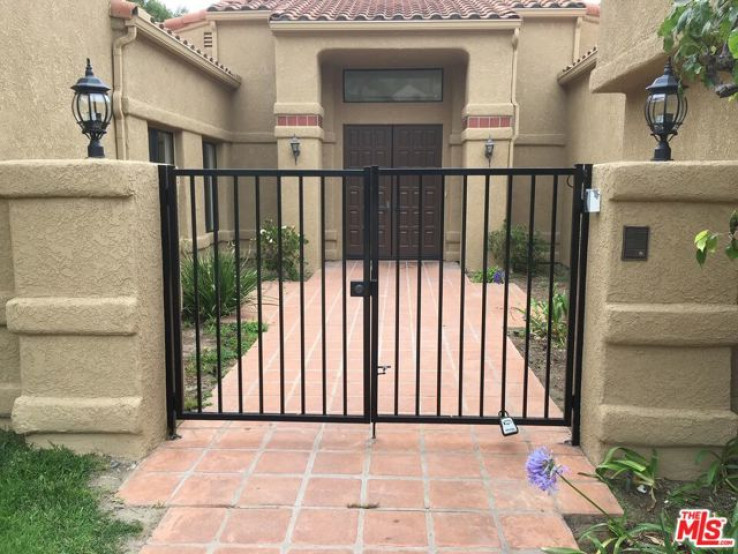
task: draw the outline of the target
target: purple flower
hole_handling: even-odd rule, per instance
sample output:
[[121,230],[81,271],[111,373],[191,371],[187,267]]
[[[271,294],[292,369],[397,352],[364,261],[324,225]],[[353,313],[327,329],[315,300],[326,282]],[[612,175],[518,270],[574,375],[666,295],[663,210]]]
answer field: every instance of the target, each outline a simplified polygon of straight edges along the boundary
[[531,453],[526,463],[526,469],[530,483],[545,492],[555,492],[558,476],[566,472],[564,467],[556,464],[552,454],[546,447],[541,447]]
[[494,273],[492,279],[493,283],[498,284],[504,284],[505,280],[505,272],[502,270],[497,269]]

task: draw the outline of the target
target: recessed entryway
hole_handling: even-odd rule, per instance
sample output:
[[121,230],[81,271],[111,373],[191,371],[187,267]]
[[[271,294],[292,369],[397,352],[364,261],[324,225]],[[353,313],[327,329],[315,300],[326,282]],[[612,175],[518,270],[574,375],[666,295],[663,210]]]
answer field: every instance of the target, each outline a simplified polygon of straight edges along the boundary
[[[423,176],[422,181],[422,203],[420,193],[420,178],[416,176],[382,177],[379,193],[379,256],[385,259],[440,259],[442,250],[442,232],[443,202],[441,190],[441,178],[437,176]],[[442,143],[443,129],[441,125],[345,125],[344,130],[344,168],[361,168],[372,165],[397,168],[403,167],[430,168],[442,166]],[[361,179],[348,179],[346,186],[345,212],[346,230],[345,256],[349,258],[357,258],[363,256],[363,238],[364,226],[363,199],[364,189]],[[422,235],[422,249],[419,243]]]

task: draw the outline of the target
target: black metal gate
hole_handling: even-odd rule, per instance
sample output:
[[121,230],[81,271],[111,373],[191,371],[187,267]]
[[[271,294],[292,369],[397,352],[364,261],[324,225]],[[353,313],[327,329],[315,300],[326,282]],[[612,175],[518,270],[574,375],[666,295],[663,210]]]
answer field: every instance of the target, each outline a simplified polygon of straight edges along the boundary
[[[578,444],[588,224],[583,198],[590,185],[591,165],[556,169],[403,169],[372,167],[356,170],[233,170],[160,168],[160,182],[165,301],[168,424],[173,433],[177,419],[228,419],[368,423],[375,422],[497,424],[507,412],[521,425],[564,425],[573,427],[573,442]],[[418,194],[417,209],[393,216],[416,219],[418,259],[379,260],[380,179]],[[456,262],[424,257],[423,196],[429,182],[441,190],[441,251]],[[348,226],[345,221],[348,184],[364,196],[351,227],[362,229],[363,257],[355,262],[343,254]],[[403,239],[395,225],[392,238],[394,253]],[[446,222],[455,222],[455,232],[445,233]]]

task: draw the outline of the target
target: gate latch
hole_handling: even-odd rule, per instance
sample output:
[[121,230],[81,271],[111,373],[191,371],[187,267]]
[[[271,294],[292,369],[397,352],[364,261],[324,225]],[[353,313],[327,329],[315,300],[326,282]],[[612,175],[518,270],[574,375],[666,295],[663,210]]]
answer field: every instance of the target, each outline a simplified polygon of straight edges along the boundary
[[350,297],[367,297],[371,295],[371,288],[370,283],[363,281],[352,281],[350,284]]
[[585,199],[585,212],[590,213],[600,213],[601,209],[601,192],[597,189],[587,189]]
[[379,365],[377,369],[378,369],[377,375],[384,375],[391,369],[391,365]]

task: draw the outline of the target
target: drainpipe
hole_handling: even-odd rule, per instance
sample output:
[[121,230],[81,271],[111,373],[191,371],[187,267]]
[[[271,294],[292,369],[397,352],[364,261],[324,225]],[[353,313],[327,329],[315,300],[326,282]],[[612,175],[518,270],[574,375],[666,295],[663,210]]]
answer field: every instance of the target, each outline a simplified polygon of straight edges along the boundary
[[137,29],[134,25],[127,26],[127,34],[116,39],[113,44],[113,109],[115,122],[116,140],[116,152],[118,160],[124,160],[128,159],[126,128],[123,109],[124,87],[123,50],[125,46],[135,41],[137,37]]
[[513,50],[512,67],[511,102],[513,106],[513,134],[510,145],[508,159],[508,167],[513,167],[514,161],[514,147],[519,135],[520,106],[517,100],[518,63],[520,28],[514,30],[512,41]]

